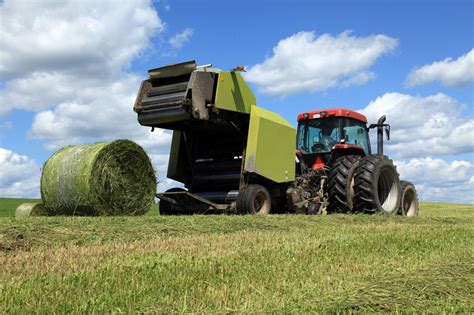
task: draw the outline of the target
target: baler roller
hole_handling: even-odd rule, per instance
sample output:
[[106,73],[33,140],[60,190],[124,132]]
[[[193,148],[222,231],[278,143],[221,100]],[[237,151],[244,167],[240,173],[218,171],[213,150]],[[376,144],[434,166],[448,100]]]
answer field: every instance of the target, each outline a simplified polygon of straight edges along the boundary
[[182,82],[173,84],[158,86],[152,88],[147,94],[148,97],[152,97],[154,96],[172,93],[179,92],[185,92],[187,88],[188,84],[187,80],[186,82]]
[[138,119],[139,123],[146,126],[153,125],[159,120],[161,124],[172,123],[189,120],[189,115],[188,111],[183,108],[180,103],[175,106],[162,106],[158,108],[153,110],[149,110],[140,112]]
[[141,104],[142,110],[146,110],[151,109],[162,107],[168,107],[177,105],[181,105],[185,104],[185,98],[184,100],[185,92],[181,92],[179,93],[175,93],[144,98]]

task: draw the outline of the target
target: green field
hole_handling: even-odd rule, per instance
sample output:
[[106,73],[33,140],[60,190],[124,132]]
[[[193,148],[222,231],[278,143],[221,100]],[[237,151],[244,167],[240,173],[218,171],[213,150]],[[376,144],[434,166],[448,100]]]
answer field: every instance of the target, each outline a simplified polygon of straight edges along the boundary
[[301,215],[243,216],[182,216],[160,217],[155,209],[145,217],[39,217],[15,219],[12,215],[17,204],[24,200],[0,200],[0,284],[0,313],[37,312],[41,313],[178,312],[273,312],[284,313],[327,312],[474,313],[474,261],[473,256],[474,206],[433,203],[422,203],[420,218],[356,215],[307,216]]
[[[34,199],[14,198],[0,198],[0,221],[2,217],[14,217],[16,208],[21,204],[24,203],[39,202],[42,200],[38,199]],[[159,215],[158,205],[154,205],[152,208],[146,215],[149,216]]]

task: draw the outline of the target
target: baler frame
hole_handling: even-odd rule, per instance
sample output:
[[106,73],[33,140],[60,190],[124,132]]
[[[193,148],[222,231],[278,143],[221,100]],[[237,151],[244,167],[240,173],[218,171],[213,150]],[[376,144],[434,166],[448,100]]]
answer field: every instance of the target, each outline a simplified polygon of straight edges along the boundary
[[296,143],[296,129],[281,116],[257,106],[255,97],[237,69],[225,71],[209,67],[198,67],[194,61],[149,70],[149,79],[143,81],[134,106],[140,124],[148,127],[170,129],[173,133],[167,177],[182,183],[189,190],[158,193],[157,197],[177,207],[192,204],[191,208],[196,208],[196,212],[221,211],[235,211],[238,198],[250,184],[265,188],[277,204],[286,200],[285,191],[295,178],[294,150]]

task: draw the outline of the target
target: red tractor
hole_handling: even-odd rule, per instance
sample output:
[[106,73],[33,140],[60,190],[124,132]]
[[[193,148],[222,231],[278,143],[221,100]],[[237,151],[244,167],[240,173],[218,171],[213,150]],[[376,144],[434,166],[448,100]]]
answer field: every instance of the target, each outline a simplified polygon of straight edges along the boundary
[[[379,212],[409,216],[414,216],[418,214],[418,197],[414,185],[406,181],[401,181],[392,160],[383,154],[383,134],[385,130],[388,141],[390,136],[390,125],[385,123],[386,117],[382,116],[376,124],[367,125],[367,118],[362,114],[346,109],[337,108],[305,112],[298,115],[297,144],[297,176],[293,186],[287,190],[289,208],[297,212],[313,214],[320,213],[325,209],[329,213],[341,212],[345,213],[356,212],[372,213]],[[368,130],[377,128],[377,153],[372,155]]]

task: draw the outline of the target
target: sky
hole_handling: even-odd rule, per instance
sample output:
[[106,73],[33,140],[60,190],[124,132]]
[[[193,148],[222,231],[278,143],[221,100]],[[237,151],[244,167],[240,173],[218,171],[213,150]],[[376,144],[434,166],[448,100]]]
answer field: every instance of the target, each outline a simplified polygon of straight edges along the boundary
[[392,127],[391,139],[384,150],[396,163],[401,179],[412,181],[416,186],[421,200],[466,203],[474,203],[474,2],[457,0],[367,1],[152,1],[145,0],[105,1],[74,0],[66,1],[0,0],[0,197],[39,197],[39,181],[42,165],[55,150],[68,145],[125,138],[135,141],[146,149],[157,171],[160,192],[177,184],[166,178],[171,132],[158,129],[153,132],[139,125],[132,108],[141,80],[146,78],[148,69],[189,60],[223,69],[246,66],[244,75],[256,95],[258,105],[278,113],[295,126],[298,113],[316,109],[342,107],[362,112],[373,123],[384,113]]

